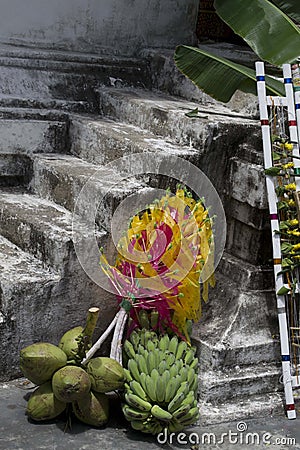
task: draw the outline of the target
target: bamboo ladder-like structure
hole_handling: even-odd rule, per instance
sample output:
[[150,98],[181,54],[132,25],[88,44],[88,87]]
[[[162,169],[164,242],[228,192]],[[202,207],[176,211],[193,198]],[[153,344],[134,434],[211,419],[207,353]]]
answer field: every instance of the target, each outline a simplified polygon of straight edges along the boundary
[[[300,387],[300,378],[299,363],[300,347],[299,342],[300,324],[299,271],[297,279],[298,283],[295,290],[296,303],[294,297],[292,305],[290,294],[280,294],[283,286],[289,288],[286,277],[282,272],[282,265],[281,238],[279,233],[280,217],[277,206],[279,199],[276,193],[277,176],[266,175],[266,181],[272,237],[274,272],[280,337],[282,368],[282,379],[284,387],[286,410],[288,419],[296,419],[296,414],[293,388]],[[296,191],[295,196],[296,204],[300,205],[299,199],[300,195],[300,167],[299,148],[300,124],[300,92],[293,85],[292,69],[290,64],[283,64],[283,72],[285,91],[285,97],[266,96],[264,62],[256,62],[256,68],[257,90],[258,94],[260,117],[262,133],[264,158],[264,164],[265,170],[274,167],[272,143],[272,119],[271,112],[281,108],[286,117],[285,124],[288,135],[288,141],[293,144],[292,159],[294,166],[294,181],[296,185]]]

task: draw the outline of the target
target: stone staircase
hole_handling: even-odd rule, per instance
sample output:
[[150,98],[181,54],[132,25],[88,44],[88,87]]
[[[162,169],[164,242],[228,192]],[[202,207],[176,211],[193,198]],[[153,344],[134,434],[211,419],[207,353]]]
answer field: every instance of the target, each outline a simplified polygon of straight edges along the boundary
[[[267,222],[267,209],[262,162],[260,130],[256,120],[234,112],[222,105],[199,104],[150,89],[152,76],[147,69],[147,61],[118,59],[105,60],[96,56],[21,49],[5,46],[0,48],[0,338],[2,351],[0,358],[0,376],[3,381],[19,376],[18,351],[33,342],[44,340],[56,343],[65,330],[83,321],[88,308],[93,305],[101,307],[101,319],[96,332],[98,336],[117,311],[113,295],[100,288],[88,277],[78,261],[72,240],[72,221],[75,202],[86,181],[108,163],[123,156],[142,152],[153,158],[158,155],[175,155],[186,159],[201,169],[212,181],[223,203],[227,219],[227,239],[226,250],[217,271],[217,284],[204,308],[203,320],[194,329],[194,342],[198,349],[201,364],[200,379],[200,400],[203,424],[282,411],[278,339],[277,322],[272,287],[272,274],[267,265],[270,257],[270,234]],[[131,178],[116,184],[113,172],[111,177],[96,178],[91,187],[95,193],[110,192],[96,216],[98,245],[105,247],[109,255],[113,255],[110,234],[111,218],[120,202],[133,193],[146,191],[162,183],[145,176]],[[200,108],[199,119],[186,118],[185,111]]]

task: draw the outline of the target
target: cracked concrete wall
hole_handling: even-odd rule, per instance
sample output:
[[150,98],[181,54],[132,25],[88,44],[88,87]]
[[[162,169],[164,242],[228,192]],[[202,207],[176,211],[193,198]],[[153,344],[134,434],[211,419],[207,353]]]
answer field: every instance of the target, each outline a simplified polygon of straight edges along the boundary
[[195,33],[199,0],[63,0],[25,0],[1,0],[0,27],[0,41],[4,43],[18,43],[36,46],[67,49],[79,51],[112,53],[132,55],[140,49],[145,47],[164,48],[173,48],[178,44],[192,44],[195,38]]

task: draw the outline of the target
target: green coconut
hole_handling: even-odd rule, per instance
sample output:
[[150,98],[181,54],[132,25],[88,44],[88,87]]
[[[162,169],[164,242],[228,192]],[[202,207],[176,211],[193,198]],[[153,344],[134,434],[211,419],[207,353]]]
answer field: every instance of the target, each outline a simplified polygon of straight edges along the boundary
[[50,380],[54,372],[66,365],[67,361],[67,356],[61,349],[54,345],[49,343],[44,343],[34,343],[20,351],[20,368],[24,376],[35,384],[40,385]]
[[80,326],[73,328],[68,331],[62,336],[58,345],[59,348],[63,350],[66,354],[68,358],[68,360],[72,360],[78,351],[78,339],[84,329]]
[[91,382],[89,376],[85,370],[77,366],[66,366],[55,372],[55,373],[52,379],[52,386],[54,394],[60,401],[66,402],[72,402],[78,400],[84,399],[88,394],[91,388]]
[[123,367],[115,360],[111,358],[107,357],[98,357],[91,359],[87,366],[87,371],[91,379],[92,389],[97,392],[103,393],[108,392],[122,388],[125,382],[126,376]]
[[91,391],[88,397],[83,400],[72,403],[72,408],[75,415],[79,420],[86,424],[98,427],[105,425],[108,421],[109,417],[109,402],[108,397],[104,394],[99,393]]
[[51,382],[49,381],[40,386],[34,391],[30,397],[27,405],[26,414],[32,419],[36,421],[40,421],[49,420],[54,418],[58,416],[64,411],[66,407],[66,403],[62,402],[55,397],[52,388]]

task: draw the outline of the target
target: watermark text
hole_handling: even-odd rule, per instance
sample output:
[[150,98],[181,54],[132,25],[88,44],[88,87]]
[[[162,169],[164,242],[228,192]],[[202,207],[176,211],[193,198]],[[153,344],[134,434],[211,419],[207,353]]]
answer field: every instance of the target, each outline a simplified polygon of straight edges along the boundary
[[245,445],[285,445],[291,447],[296,445],[296,439],[291,437],[285,437],[283,436],[277,437],[268,432],[248,432],[248,425],[244,422],[238,422],[236,426],[236,430],[229,430],[220,434],[209,432],[198,433],[196,432],[187,433],[183,432],[177,433],[172,433],[168,434],[166,429],[157,435],[157,440],[159,444],[163,444],[196,445],[224,445],[228,444]]

